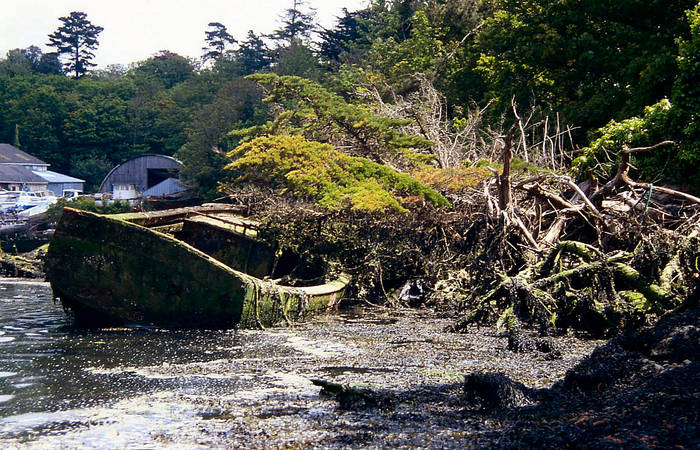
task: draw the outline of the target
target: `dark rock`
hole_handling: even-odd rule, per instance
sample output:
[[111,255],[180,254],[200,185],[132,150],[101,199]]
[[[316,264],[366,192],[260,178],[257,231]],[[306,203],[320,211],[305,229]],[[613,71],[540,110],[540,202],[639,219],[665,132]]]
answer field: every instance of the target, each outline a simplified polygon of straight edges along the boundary
[[464,389],[465,400],[467,404],[479,407],[485,410],[492,410],[496,409],[521,407],[533,403],[534,391],[521,383],[513,381],[503,373],[485,373],[481,374],[472,374],[465,376]]
[[616,343],[611,342],[595,349],[592,354],[583,360],[574,368],[568,371],[563,382],[564,388],[568,390],[580,390],[584,391],[599,390],[615,381],[628,375],[641,371],[644,365],[642,355],[638,353],[628,352]]
[[560,349],[558,349],[555,343],[551,338],[531,336],[517,330],[513,330],[508,335],[508,344],[507,348],[512,351],[518,353],[540,352],[545,354],[544,358],[548,360],[560,359],[562,357]]
[[650,352],[650,356],[655,360],[662,360],[674,362],[681,362],[685,360],[690,360],[697,361],[699,357],[700,343],[700,331],[695,325],[688,325],[676,329],[667,337],[661,340]]
[[321,387],[321,394],[335,398],[338,402],[340,409],[349,410],[355,410],[369,408],[389,409],[393,406],[394,402],[393,396],[372,391],[373,390],[355,388],[318,379],[311,379],[313,384]]

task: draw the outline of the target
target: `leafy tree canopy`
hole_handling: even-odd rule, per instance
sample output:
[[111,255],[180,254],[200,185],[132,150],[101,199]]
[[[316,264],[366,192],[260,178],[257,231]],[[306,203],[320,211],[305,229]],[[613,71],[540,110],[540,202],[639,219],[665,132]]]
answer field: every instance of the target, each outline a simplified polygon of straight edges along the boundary
[[377,162],[404,160],[409,163],[418,164],[432,160],[434,156],[426,151],[434,144],[430,141],[398,130],[410,120],[393,119],[373,113],[371,105],[355,105],[347,102],[340,96],[327,90],[317,83],[295,76],[278,76],[274,74],[256,74],[248,77],[262,86],[268,95],[263,101],[278,104],[282,110],[275,119],[263,125],[236,131],[234,135],[252,137],[268,134],[301,134],[310,139],[333,143],[337,147],[355,155],[369,158]]
[[190,60],[176,53],[171,52],[167,50],[162,50],[150,58],[137,64],[135,68],[131,71],[134,76],[158,82],[166,89],[172,88],[175,84],[180,83],[193,76],[195,72],[195,66]]
[[518,105],[541,104],[545,109],[562,111],[569,121],[588,128],[599,126],[609,119],[619,119],[641,113],[643,108],[670,94],[676,72],[676,38],[688,35],[684,12],[695,5],[696,0],[623,0],[609,1],[547,0],[497,0],[494,16],[488,19],[476,38],[482,54],[477,67],[486,79],[489,89],[488,96],[500,101],[500,110],[508,110],[513,95]]
[[257,181],[280,188],[298,197],[309,198],[326,208],[333,209],[349,206],[354,209],[369,211],[392,210],[406,212],[404,196],[417,196],[422,200],[440,207],[449,206],[449,202],[440,194],[410,176],[364,158],[350,156],[338,151],[328,144],[310,141],[299,135],[285,136],[262,136],[243,143],[227,154],[235,160],[225,168],[241,173],[237,181]]

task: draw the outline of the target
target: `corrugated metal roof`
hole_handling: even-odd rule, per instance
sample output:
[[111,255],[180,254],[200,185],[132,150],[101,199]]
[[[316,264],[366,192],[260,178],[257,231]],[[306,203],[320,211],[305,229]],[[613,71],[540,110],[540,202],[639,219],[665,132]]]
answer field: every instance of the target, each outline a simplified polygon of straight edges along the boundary
[[101,184],[98,192],[111,192],[113,184],[133,184],[140,191],[145,191],[148,187],[149,182],[148,171],[152,169],[178,169],[183,165],[180,161],[170,156],[154,154],[145,154],[130,159],[116,166],[106,175]]
[[47,171],[33,171],[34,174],[42,178],[50,183],[83,183],[86,181],[81,179],[76,178],[66,175],[51,171],[45,170]]
[[47,163],[9,144],[0,144],[0,164],[13,164],[36,165],[48,165]]
[[45,179],[38,176],[32,171],[20,165],[6,165],[0,164],[0,183],[23,183],[44,184],[48,183]]
[[183,184],[180,180],[173,178],[169,178],[141,193],[143,197],[168,195],[183,192],[188,190],[189,188]]

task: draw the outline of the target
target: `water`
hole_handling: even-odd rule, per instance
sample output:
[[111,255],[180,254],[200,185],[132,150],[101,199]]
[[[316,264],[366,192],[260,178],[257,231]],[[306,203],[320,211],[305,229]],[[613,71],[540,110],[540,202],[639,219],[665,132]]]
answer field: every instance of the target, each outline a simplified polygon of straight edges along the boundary
[[[178,429],[171,422],[188,423],[201,416],[201,412],[183,402],[148,404],[149,400],[180,395],[205,395],[213,398],[235,392],[242,384],[236,374],[212,375],[208,371],[177,373],[176,367],[191,367],[213,361],[256,357],[263,355],[271,357],[282,356],[290,350],[280,346],[272,347],[267,343],[246,346],[256,335],[229,331],[184,330],[176,331],[133,327],[92,330],[76,329],[59,304],[54,304],[49,286],[45,283],[2,280],[0,284],[0,439],[26,444],[34,442],[53,443],[50,436],[61,437],[60,444],[65,444],[66,433],[78,431],[74,445],[107,446],[116,443],[104,440],[104,428],[111,423],[115,433],[122,436],[121,444],[127,445],[146,440],[144,429],[151,430],[160,424],[165,428]],[[89,429],[102,430],[95,436],[90,436]]]
[[[563,337],[564,360],[533,360],[531,355],[507,352],[506,338],[484,328],[462,335],[444,332],[451,319],[424,311],[359,310],[321,316],[293,327],[263,330],[179,331],[131,327],[94,330],[77,330],[59,305],[54,304],[48,284],[0,280],[0,445],[10,448],[176,448],[401,447],[463,447],[473,445],[474,430],[487,430],[490,425],[460,413],[461,380],[464,374],[483,371],[502,372],[530,386],[542,387],[563,376],[566,370],[591,350],[593,344]],[[339,410],[335,401],[320,394],[312,379],[370,388],[397,400],[392,410]]]

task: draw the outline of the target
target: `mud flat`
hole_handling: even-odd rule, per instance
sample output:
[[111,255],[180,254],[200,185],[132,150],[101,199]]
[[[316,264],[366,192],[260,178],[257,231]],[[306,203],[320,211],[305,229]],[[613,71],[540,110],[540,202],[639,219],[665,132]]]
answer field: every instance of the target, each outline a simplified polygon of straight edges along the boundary
[[[547,387],[564,376],[566,370],[592,351],[596,343],[569,337],[554,338],[562,350],[561,359],[548,359],[544,353],[515,353],[507,349],[508,338],[489,329],[475,329],[463,335],[444,332],[451,318],[410,310],[387,313],[380,310],[361,310],[316,318],[310,322],[287,328],[210,332],[193,330],[185,332],[121,328],[93,331],[72,331],[58,308],[44,339],[56,332],[57,340],[30,348],[39,355],[31,365],[9,364],[10,376],[1,380],[11,399],[0,405],[0,439],[8,444],[38,448],[88,446],[95,447],[156,446],[277,448],[287,446],[316,447],[397,446],[460,447],[477,444],[482,434],[501,428],[501,420],[471,413],[463,404],[464,373],[500,371],[532,388]],[[381,407],[340,407],[336,399],[322,395],[312,378],[368,390],[384,400]],[[4,337],[17,335],[14,344],[19,346],[26,332],[9,328]],[[25,346],[17,352],[27,354]],[[34,387],[20,388],[30,382]]]

